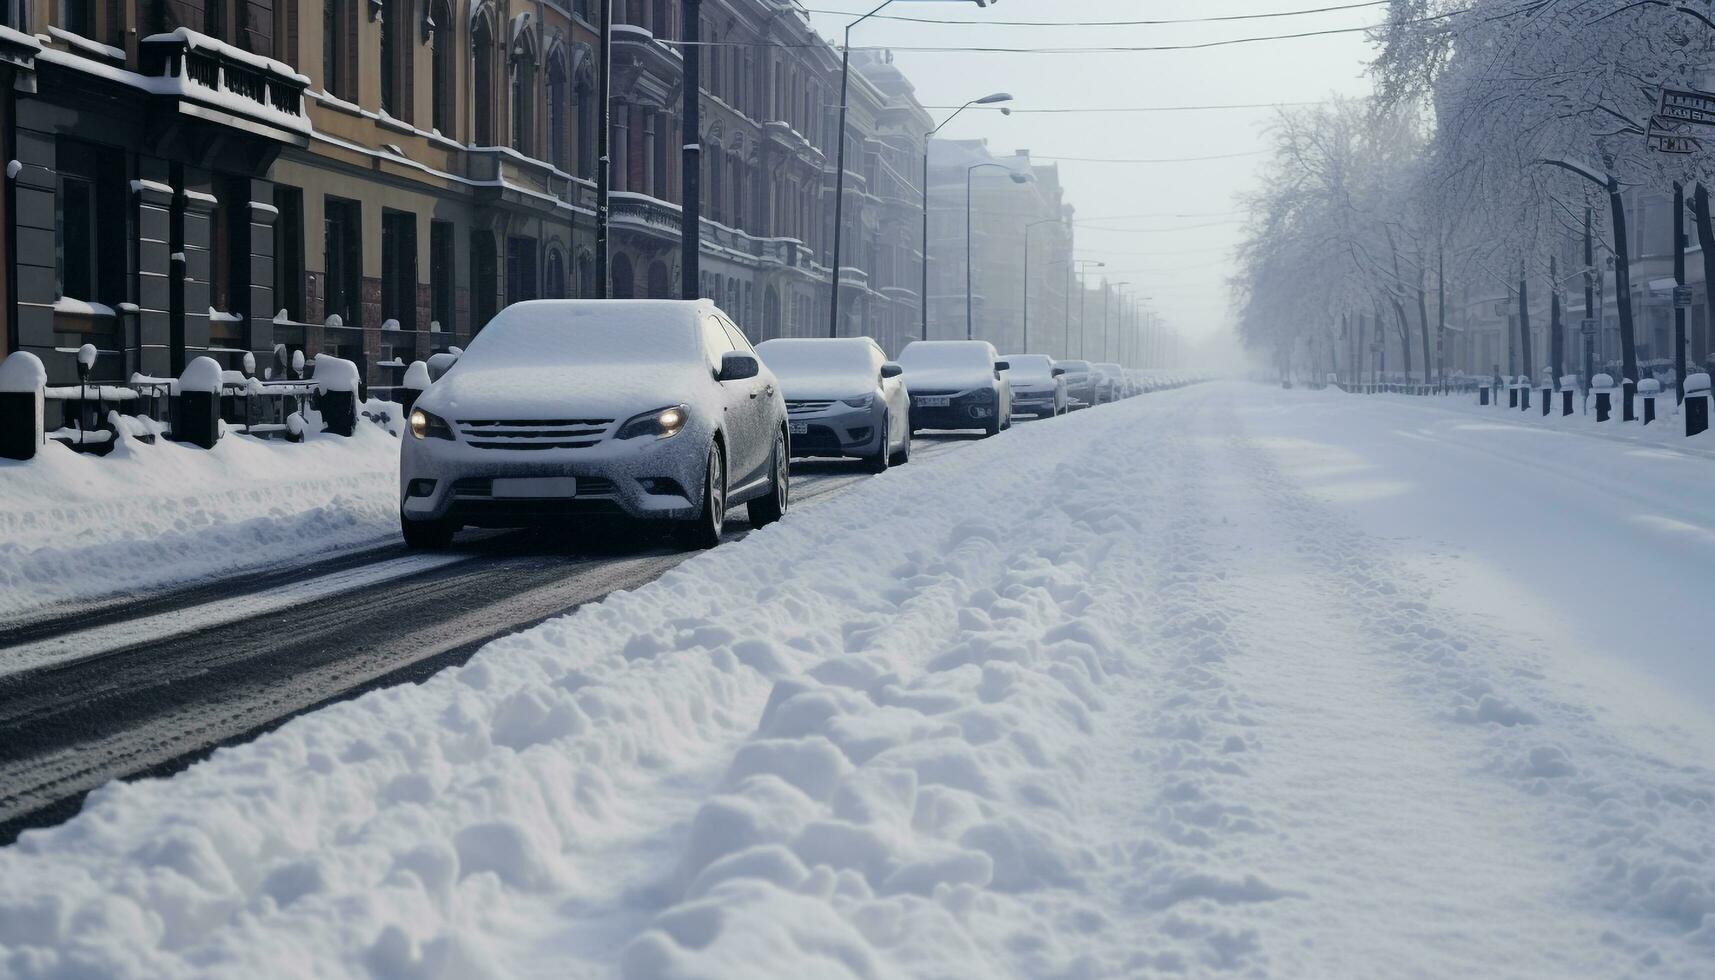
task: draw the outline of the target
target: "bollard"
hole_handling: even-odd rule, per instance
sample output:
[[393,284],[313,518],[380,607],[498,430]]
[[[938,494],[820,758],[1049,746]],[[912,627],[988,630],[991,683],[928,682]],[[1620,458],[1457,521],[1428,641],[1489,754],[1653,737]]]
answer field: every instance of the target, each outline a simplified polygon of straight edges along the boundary
[[403,412],[408,417],[417,399],[430,384],[430,372],[426,362],[419,360],[411,363],[404,373],[400,395],[400,402]]
[[31,460],[45,442],[45,399],[46,373],[44,365],[35,354],[18,350],[0,362],[0,459]]
[[1540,386],[1539,391],[1541,407],[1541,415],[1544,417],[1549,417],[1552,411],[1554,389],[1552,384],[1545,383]]
[[187,365],[177,383],[177,394],[173,401],[172,437],[175,441],[190,444],[206,449],[212,449],[220,437],[220,397],[224,373],[217,361],[207,356],[198,356]]
[[1574,410],[1573,395],[1578,382],[1576,376],[1569,375],[1560,377],[1560,385],[1562,397],[1562,417],[1573,415]]
[[320,353],[316,359],[313,380],[317,387],[316,403],[323,420],[324,431],[348,438],[356,433],[357,403],[360,381],[356,365],[351,361]]
[[1487,383],[1479,384],[1478,390],[1479,392],[1479,406],[1488,406],[1491,402],[1491,385]]
[[1629,422],[1636,420],[1635,398],[1637,390],[1637,383],[1629,377],[1621,381],[1622,411],[1622,421]]
[[1656,420],[1656,402],[1661,390],[1661,383],[1651,377],[1639,383],[1637,387],[1643,402],[1643,424],[1647,426]]
[[1615,387],[1612,376],[1602,372],[1591,379],[1590,391],[1595,396],[1596,420],[1599,423],[1610,420],[1612,409],[1612,397]]
[[1708,429],[1709,423],[1711,392],[1711,382],[1710,375],[1702,373],[1688,375],[1685,384],[1685,398],[1684,409],[1686,436],[1690,437],[1700,434]]
[[1517,409],[1519,406],[1519,397],[1517,384],[1509,379],[1505,384],[1508,391],[1508,395],[1509,399],[1508,404],[1509,409]]

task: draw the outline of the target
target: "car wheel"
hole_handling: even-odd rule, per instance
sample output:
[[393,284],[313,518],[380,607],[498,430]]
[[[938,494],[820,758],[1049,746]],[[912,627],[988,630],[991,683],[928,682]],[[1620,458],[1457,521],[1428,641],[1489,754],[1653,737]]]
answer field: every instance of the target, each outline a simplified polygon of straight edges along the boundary
[[686,546],[698,549],[708,549],[717,546],[720,542],[724,528],[726,505],[726,477],[723,456],[719,442],[711,442],[706,467],[705,486],[700,513],[681,528]]
[[891,429],[890,418],[884,413],[880,429],[881,435],[876,452],[864,460],[866,468],[872,473],[878,474],[886,471],[889,467],[891,460]]
[[747,505],[748,514],[753,527],[759,528],[780,520],[785,514],[789,505],[790,482],[788,449],[784,435],[777,433],[770,463],[771,470],[770,491],[766,496],[750,501]]
[[444,549],[449,546],[458,528],[452,522],[445,520],[414,520],[401,513],[400,518],[401,531],[407,549],[412,551]]

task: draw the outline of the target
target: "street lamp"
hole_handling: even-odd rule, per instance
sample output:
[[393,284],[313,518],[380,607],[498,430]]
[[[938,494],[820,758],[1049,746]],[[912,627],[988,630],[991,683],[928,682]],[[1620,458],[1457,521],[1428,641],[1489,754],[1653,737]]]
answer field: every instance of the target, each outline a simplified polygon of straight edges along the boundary
[[[1086,259],[1073,259],[1068,265],[1066,323],[1066,344],[1069,349],[1070,328],[1070,296],[1075,271],[1081,274],[1083,268],[1091,266],[1105,269],[1105,262]],[[1079,359],[1085,359],[1085,293],[1080,280],[1080,310]]]
[[1034,228],[1041,225],[1058,223],[1062,220],[1057,217],[1029,223],[1025,226],[1024,261],[1023,310],[1023,322],[1022,353],[1029,353],[1028,332],[1030,311],[1029,304],[1030,269],[1030,233]]
[[1110,290],[1117,291],[1130,285],[1129,281],[1110,283],[1104,282],[1103,327],[1103,361],[1107,361],[1108,356],[1109,328],[1109,309],[1111,305]]
[[1021,173],[1001,164],[993,162],[981,162],[967,167],[966,196],[966,274],[967,340],[974,339],[974,329],[972,269],[972,178],[976,170],[991,167],[1006,171],[1014,184],[1028,183],[1034,179],[1031,174]]
[[[830,305],[830,338],[838,335],[844,188],[846,135],[848,107],[850,36],[852,29],[878,14],[896,0],[884,0],[878,6],[848,24],[844,30],[844,44],[842,50],[842,74],[837,138],[835,211],[833,231],[831,300]],[[957,2],[972,2],[983,8],[998,0],[957,0]]]
[[[928,340],[927,302],[928,298],[928,250],[930,213],[929,209],[930,149],[932,139],[937,133],[961,113],[973,105],[989,105],[1012,101],[1011,94],[1000,92],[967,102],[924,136],[922,192],[922,247],[920,268],[922,286],[920,295],[921,339]],[[1010,115],[1012,110],[1004,105],[1001,110],[1003,115]]]

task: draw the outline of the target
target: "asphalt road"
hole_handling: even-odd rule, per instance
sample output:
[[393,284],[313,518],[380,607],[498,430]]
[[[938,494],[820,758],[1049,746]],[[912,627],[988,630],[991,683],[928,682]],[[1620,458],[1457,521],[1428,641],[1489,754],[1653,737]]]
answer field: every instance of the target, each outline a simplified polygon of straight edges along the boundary
[[[463,661],[484,644],[622,590],[638,588],[690,557],[657,538],[626,534],[579,537],[522,532],[466,532],[446,554],[410,554],[400,544],[89,608],[0,630],[0,649],[27,668],[0,676],[0,846],[28,828],[55,824],[76,813],[86,793],[110,780],[167,774],[182,769],[222,745],[249,740],[303,712],[380,687],[420,680]],[[794,511],[868,478],[856,463],[808,461],[793,466]],[[912,450],[918,460],[961,448],[970,436],[919,435]],[[729,519],[729,541],[748,533],[741,506]]]

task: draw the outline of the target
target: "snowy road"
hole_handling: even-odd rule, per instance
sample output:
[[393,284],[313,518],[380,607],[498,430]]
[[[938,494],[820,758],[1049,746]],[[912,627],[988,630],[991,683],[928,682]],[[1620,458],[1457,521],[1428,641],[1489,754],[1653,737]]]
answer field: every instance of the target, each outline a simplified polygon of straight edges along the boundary
[[[862,484],[633,590],[490,645],[462,667],[310,714],[172,778],[101,789],[78,818],[0,849],[0,973],[141,976],[816,976],[1707,977],[1715,973],[1715,788],[1704,661],[1606,640],[1702,616],[1703,598],[1666,576],[1702,566],[1711,460],[1487,420],[1437,406],[1217,384],[1158,395],[1031,426]],[[1552,461],[1609,472],[1590,486],[1541,478]],[[1577,565],[1586,538],[1603,543],[1600,563]],[[1617,498],[1603,482],[1641,481],[1647,489]],[[1685,524],[1673,537],[1638,528]]]
[[[111,779],[175,771],[219,745],[252,737],[302,711],[388,684],[416,681],[464,660],[484,643],[622,590],[648,583],[690,556],[652,542],[602,541],[570,549],[525,532],[477,534],[448,554],[410,555],[397,545],[225,582],[215,582],[0,630],[0,842],[9,842],[24,828],[54,822],[73,814],[87,791]],[[807,461],[795,465],[795,506],[804,506],[868,478],[854,463]],[[926,433],[917,437],[914,456],[923,461],[970,444],[970,436]],[[746,533],[742,507],[733,513],[732,538]]]

